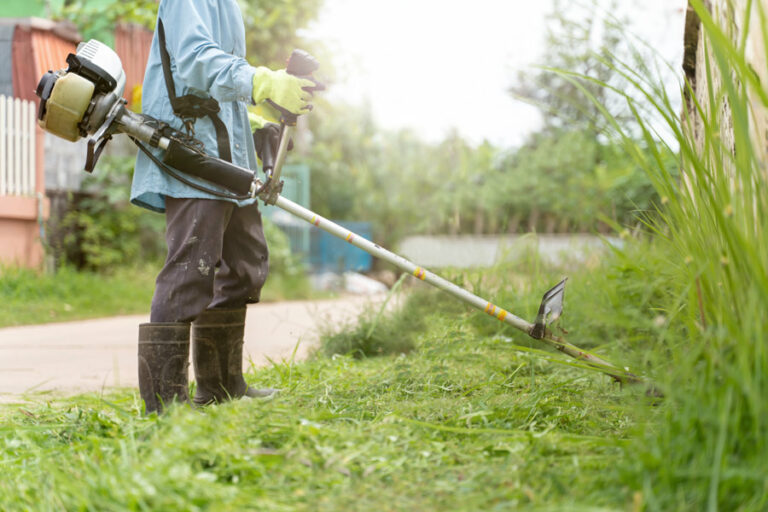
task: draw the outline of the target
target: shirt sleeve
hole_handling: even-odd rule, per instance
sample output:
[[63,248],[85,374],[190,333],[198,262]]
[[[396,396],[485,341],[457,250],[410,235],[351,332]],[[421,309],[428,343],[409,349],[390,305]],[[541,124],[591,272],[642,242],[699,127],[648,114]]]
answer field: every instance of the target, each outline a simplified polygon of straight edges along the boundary
[[160,5],[159,18],[163,21],[167,49],[175,63],[175,78],[180,79],[189,87],[204,91],[219,102],[240,101],[251,101],[254,68],[243,58],[227,53],[213,35],[213,20],[205,3],[198,0],[166,0]]

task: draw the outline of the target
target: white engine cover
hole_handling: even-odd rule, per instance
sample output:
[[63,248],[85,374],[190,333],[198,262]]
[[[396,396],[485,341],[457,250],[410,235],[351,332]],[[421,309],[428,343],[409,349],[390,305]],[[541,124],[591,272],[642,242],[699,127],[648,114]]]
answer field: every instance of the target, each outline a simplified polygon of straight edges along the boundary
[[92,38],[90,41],[78,44],[76,55],[81,59],[89,61],[103,70],[116,80],[117,86],[114,92],[119,97],[123,95],[126,83],[126,78],[121,61],[117,53],[108,46]]

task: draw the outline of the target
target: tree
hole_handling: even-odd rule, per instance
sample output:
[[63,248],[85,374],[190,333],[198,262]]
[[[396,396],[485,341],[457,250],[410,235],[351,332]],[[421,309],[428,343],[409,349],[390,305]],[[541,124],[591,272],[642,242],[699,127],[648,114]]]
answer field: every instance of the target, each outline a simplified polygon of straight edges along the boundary
[[[298,36],[299,30],[316,17],[324,0],[239,0],[246,29],[247,58],[255,65],[264,65],[276,68],[284,67],[287,58],[294,47],[306,47],[307,43]],[[155,25],[159,4],[158,0],[115,0],[111,1],[73,0],[65,3],[59,11],[54,14],[54,18],[69,20],[76,25],[85,39],[95,38],[110,44],[114,27],[118,22],[139,24],[153,30]]]
[[[515,96],[537,107],[541,111],[544,125],[543,131],[574,130],[587,130],[595,134],[604,131],[607,122],[594,102],[575,84],[556,70],[592,78],[599,82],[616,85],[618,81],[615,63],[618,55],[628,55],[622,24],[608,14],[617,11],[617,0],[609,0],[607,8],[603,9],[599,0],[590,0],[586,3],[555,0],[547,29],[543,53],[540,60],[546,68],[533,71],[521,71],[510,91]],[[612,94],[607,88],[589,80],[576,78],[580,86],[621,121],[628,121],[630,116],[621,114],[625,107],[619,96]]]
[[[310,21],[314,20],[323,4],[323,0],[239,0],[246,28],[247,56],[252,63],[277,68],[284,67],[286,60],[294,48],[299,47],[316,53],[319,48],[308,48],[308,42],[302,39],[298,34]],[[327,64],[323,70],[327,74]]]

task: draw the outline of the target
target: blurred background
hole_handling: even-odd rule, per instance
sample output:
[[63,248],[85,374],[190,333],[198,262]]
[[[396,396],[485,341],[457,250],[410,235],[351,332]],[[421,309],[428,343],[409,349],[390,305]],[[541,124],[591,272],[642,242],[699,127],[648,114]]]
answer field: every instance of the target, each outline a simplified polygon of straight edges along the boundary
[[[563,72],[583,73],[621,89],[616,63],[628,63],[664,77],[673,101],[679,103],[685,0],[652,0],[641,5],[613,0],[519,2],[492,0],[466,2],[313,0],[241,1],[251,64],[281,67],[294,47],[306,48],[322,62],[320,73],[329,90],[317,96],[313,113],[302,120],[296,148],[286,170],[285,195],[324,216],[427,265],[491,265],[524,233],[552,234],[562,244],[576,235],[619,235],[634,228],[658,198],[646,176],[609,136],[610,127],[590,98],[590,94],[628,126],[633,122],[625,103],[606,88]],[[130,206],[127,201],[135,149],[126,141],[114,143],[92,177],[82,172],[85,148],[38,132],[26,137],[37,140],[37,159],[26,189],[15,194],[30,197],[29,218],[16,221],[26,225],[25,243],[5,243],[4,260],[54,270],[66,265],[103,273],[122,266],[159,262],[163,256],[163,218]],[[154,0],[5,0],[0,8],[0,53],[10,64],[0,74],[0,94],[33,103],[35,83],[46,70],[63,67],[66,55],[81,40],[96,38],[116,48],[128,75],[126,101],[138,110],[145,63],[158,8]],[[294,274],[353,271],[374,274],[382,268],[365,253],[267,207],[274,271]]]

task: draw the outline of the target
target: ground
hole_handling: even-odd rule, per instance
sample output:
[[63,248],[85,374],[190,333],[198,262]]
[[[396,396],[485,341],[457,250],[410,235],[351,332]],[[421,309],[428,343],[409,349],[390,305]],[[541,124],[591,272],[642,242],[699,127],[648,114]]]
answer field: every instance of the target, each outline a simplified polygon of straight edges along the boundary
[[[102,391],[109,388],[137,387],[137,336],[139,323],[149,321],[147,316],[138,315],[32,326],[13,327],[0,329],[0,402],[18,401],[27,392],[55,392],[67,394],[86,391]],[[312,301],[293,301],[252,305],[247,314],[244,356],[246,369],[251,363],[260,366],[285,359],[303,360],[317,341],[319,329],[329,326],[338,326],[350,321],[371,301],[378,301],[381,297],[348,296],[340,299]]]

